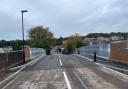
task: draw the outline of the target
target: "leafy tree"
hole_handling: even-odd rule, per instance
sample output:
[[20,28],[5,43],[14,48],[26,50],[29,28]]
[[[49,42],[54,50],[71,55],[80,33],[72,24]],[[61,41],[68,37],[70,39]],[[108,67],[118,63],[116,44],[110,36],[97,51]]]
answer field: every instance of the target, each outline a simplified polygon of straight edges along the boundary
[[82,46],[83,44],[82,40],[80,35],[76,33],[77,34],[72,35],[69,40],[73,47],[74,48],[78,48]]
[[53,33],[49,31],[49,28],[45,28],[42,26],[36,26],[38,27],[31,28],[28,32],[28,36],[30,39],[31,40],[40,40],[53,38]]
[[23,43],[22,40],[10,40],[12,41],[8,41],[7,44],[8,46],[12,46],[13,48],[13,50],[21,50],[22,48]]
[[[82,46],[83,46],[83,43],[80,35],[79,34],[75,34],[73,35],[67,40],[63,42],[63,43],[65,50],[63,50],[67,53],[70,53]],[[66,52],[67,51],[69,52]]]

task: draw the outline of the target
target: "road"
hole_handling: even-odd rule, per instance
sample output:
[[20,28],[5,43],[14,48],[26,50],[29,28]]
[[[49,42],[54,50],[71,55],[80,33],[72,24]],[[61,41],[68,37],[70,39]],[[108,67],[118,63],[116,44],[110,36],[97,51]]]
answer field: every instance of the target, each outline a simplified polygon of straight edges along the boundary
[[18,74],[10,81],[5,85],[1,86],[2,88],[3,89],[128,89],[128,76],[125,76],[121,74],[110,69],[105,68],[96,64],[95,63],[88,60],[74,55],[70,55],[54,54],[55,55],[51,55],[44,57],[46,58],[40,58],[40,60],[39,61],[28,66],[24,69]]

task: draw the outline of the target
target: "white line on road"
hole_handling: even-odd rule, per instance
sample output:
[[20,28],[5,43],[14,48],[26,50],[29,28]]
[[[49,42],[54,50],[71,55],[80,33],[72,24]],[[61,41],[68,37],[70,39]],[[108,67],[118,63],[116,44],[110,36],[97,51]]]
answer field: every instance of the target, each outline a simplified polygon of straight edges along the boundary
[[[127,70],[120,68],[107,65],[99,63],[98,64],[100,65],[113,68],[116,69],[124,71],[128,71],[128,70]],[[75,55],[83,58],[84,58],[90,61],[94,60],[80,55]],[[96,64],[97,64],[97,63],[96,62]]]
[[61,59],[59,59],[61,67],[63,65]]
[[102,65],[103,64],[98,63],[94,63],[106,69],[110,70],[123,76],[128,78],[128,75],[126,75],[122,73],[112,69]]
[[82,80],[79,75],[75,72],[74,72],[76,76],[79,80],[83,86],[85,88],[83,89],[88,89],[88,88]]
[[5,86],[1,89],[6,89],[6,87],[7,87],[11,84],[17,79],[22,75],[20,75],[18,76],[11,81]]
[[71,85],[67,76],[66,72],[63,72],[64,77],[67,84],[68,89],[72,89],[71,86]]
[[127,71],[128,73],[128,70],[127,70],[120,68],[107,65],[99,63],[100,64],[104,66],[109,67],[115,69],[117,69],[123,71]]
[[[64,77],[67,85],[68,89],[72,89],[71,86],[71,85],[67,76],[66,72],[63,72]],[[63,65],[61,59],[60,55],[58,55],[60,64],[62,66]]]
[[[110,57],[106,57],[98,55],[96,56],[102,58],[103,58],[108,60],[109,58]],[[80,54],[85,54],[89,55],[94,56],[94,54],[82,53]]]
[[90,61],[94,61],[92,59],[82,56],[83,55],[73,54],[75,55],[88,60]]
[[26,65],[33,65],[42,59],[42,57],[46,56],[44,55],[42,55],[38,57]]
[[[112,69],[102,65],[103,64],[98,63],[94,63],[104,68],[108,69],[117,73],[123,76],[128,77],[128,75],[122,73]],[[87,59],[87,60],[91,61],[94,60],[80,55],[75,54],[75,55],[80,57],[83,58]]]
[[60,55],[58,55],[59,59],[59,62],[61,66],[63,65],[61,60]]
[[[13,77],[25,68],[36,60],[37,58],[36,59],[26,64],[20,69],[16,72],[8,77],[2,81],[1,80],[0,85],[4,83]],[[41,55],[40,57],[42,57]],[[39,58],[39,57],[38,56],[38,58]],[[39,61],[39,60],[38,59],[38,61]]]
[[0,85],[8,80],[17,74],[27,66],[25,66],[10,76],[8,77],[4,80],[0,82]]

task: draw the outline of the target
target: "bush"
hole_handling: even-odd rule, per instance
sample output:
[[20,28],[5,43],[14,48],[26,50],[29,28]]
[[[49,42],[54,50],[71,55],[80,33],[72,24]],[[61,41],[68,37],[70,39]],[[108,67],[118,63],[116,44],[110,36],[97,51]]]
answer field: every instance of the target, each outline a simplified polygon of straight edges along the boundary
[[68,50],[66,49],[65,49],[61,52],[64,54],[68,54]]

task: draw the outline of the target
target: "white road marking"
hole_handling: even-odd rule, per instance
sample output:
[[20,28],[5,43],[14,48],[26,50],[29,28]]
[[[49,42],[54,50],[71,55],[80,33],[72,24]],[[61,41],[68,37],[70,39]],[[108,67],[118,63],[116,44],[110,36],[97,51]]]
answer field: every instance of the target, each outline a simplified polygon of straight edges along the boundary
[[62,66],[63,65],[60,57],[59,59],[60,65]]
[[13,74],[8,77],[4,80],[0,82],[0,85],[8,80],[17,74],[27,66],[25,66]]
[[5,86],[1,89],[6,89],[6,87],[7,87],[11,84],[17,79],[22,75],[20,75],[18,76],[11,81]]
[[60,66],[64,65],[62,63],[62,59],[61,61],[60,55],[58,55],[59,59]]
[[83,86],[85,88],[83,89],[88,89],[88,88],[82,80],[79,75],[75,72],[74,72],[76,76],[79,80]]
[[[71,86],[71,85],[67,76],[66,72],[63,71],[63,74],[67,85],[68,89],[72,89]],[[63,65],[61,60],[60,55],[58,55],[60,64],[62,66]]]
[[67,85],[68,89],[72,89],[71,86],[71,85],[67,76],[66,72],[63,72],[64,77]]
[[112,71],[121,75],[125,77],[128,77],[128,75],[126,75],[122,73],[112,69],[102,65],[99,63],[94,63],[106,69],[108,69]]
[[76,54],[73,55],[75,55],[88,60],[91,61],[93,61],[93,59],[88,58],[84,56]]
[[128,70],[127,70],[120,68],[107,65],[99,63],[100,64],[107,67],[111,67],[111,68],[120,70],[128,72]]
[[19,62],[14,64],[10,66],[0,70],[0,72],[1,72],[9,68],[12,68],[10,67],[18,64],[22,62],[22,61]]
[[[120,70],[127,71],[128,71],[128,70],[123,69],[121,68],[110,66],[104,64],[98,63],[101,64],[103,66],[109,67]],[[84,58],[88,59],[86,60],[92,61],[93,59],[88,58],[80,55],[76,55],[81,57]]]
[[61,67],[63,65],[61,59],[59,59]]
[[[123,76],[128,77],[128,75],[126,75],[122,73],[112,69],[102,65],[103,64],[98,63],[94,63],[104,68],[108,69],[117,73]],[[87,59],[87,60],[91,61],[94,60],[80,55],[75,54],[75,55],[80,57],[83,58]]]
[[[96,56],[102,58],[103,58],[108,60],[109,58],[110,57],[106,57],[98,55]],[[94,54],[82,53],[80,54],[85,54],[89,55],[94,56]]]
[[[20,69],[16,72],[8,77],[2,81],[1,80],[0,85],[10,79],[21,71],[29,65],[31,65],[31,63],[33,63],[36,59],[26,64]],[[42,57],[41,55],[40,57]],[[44,56],[44,55],[43,54],[43,56]]]
[[40,60],[42,60],[40,59],[46,55],[42,55],[38,57],[37,57],[35,61],[35,59],[26,65],[33,65],[39,61]]

